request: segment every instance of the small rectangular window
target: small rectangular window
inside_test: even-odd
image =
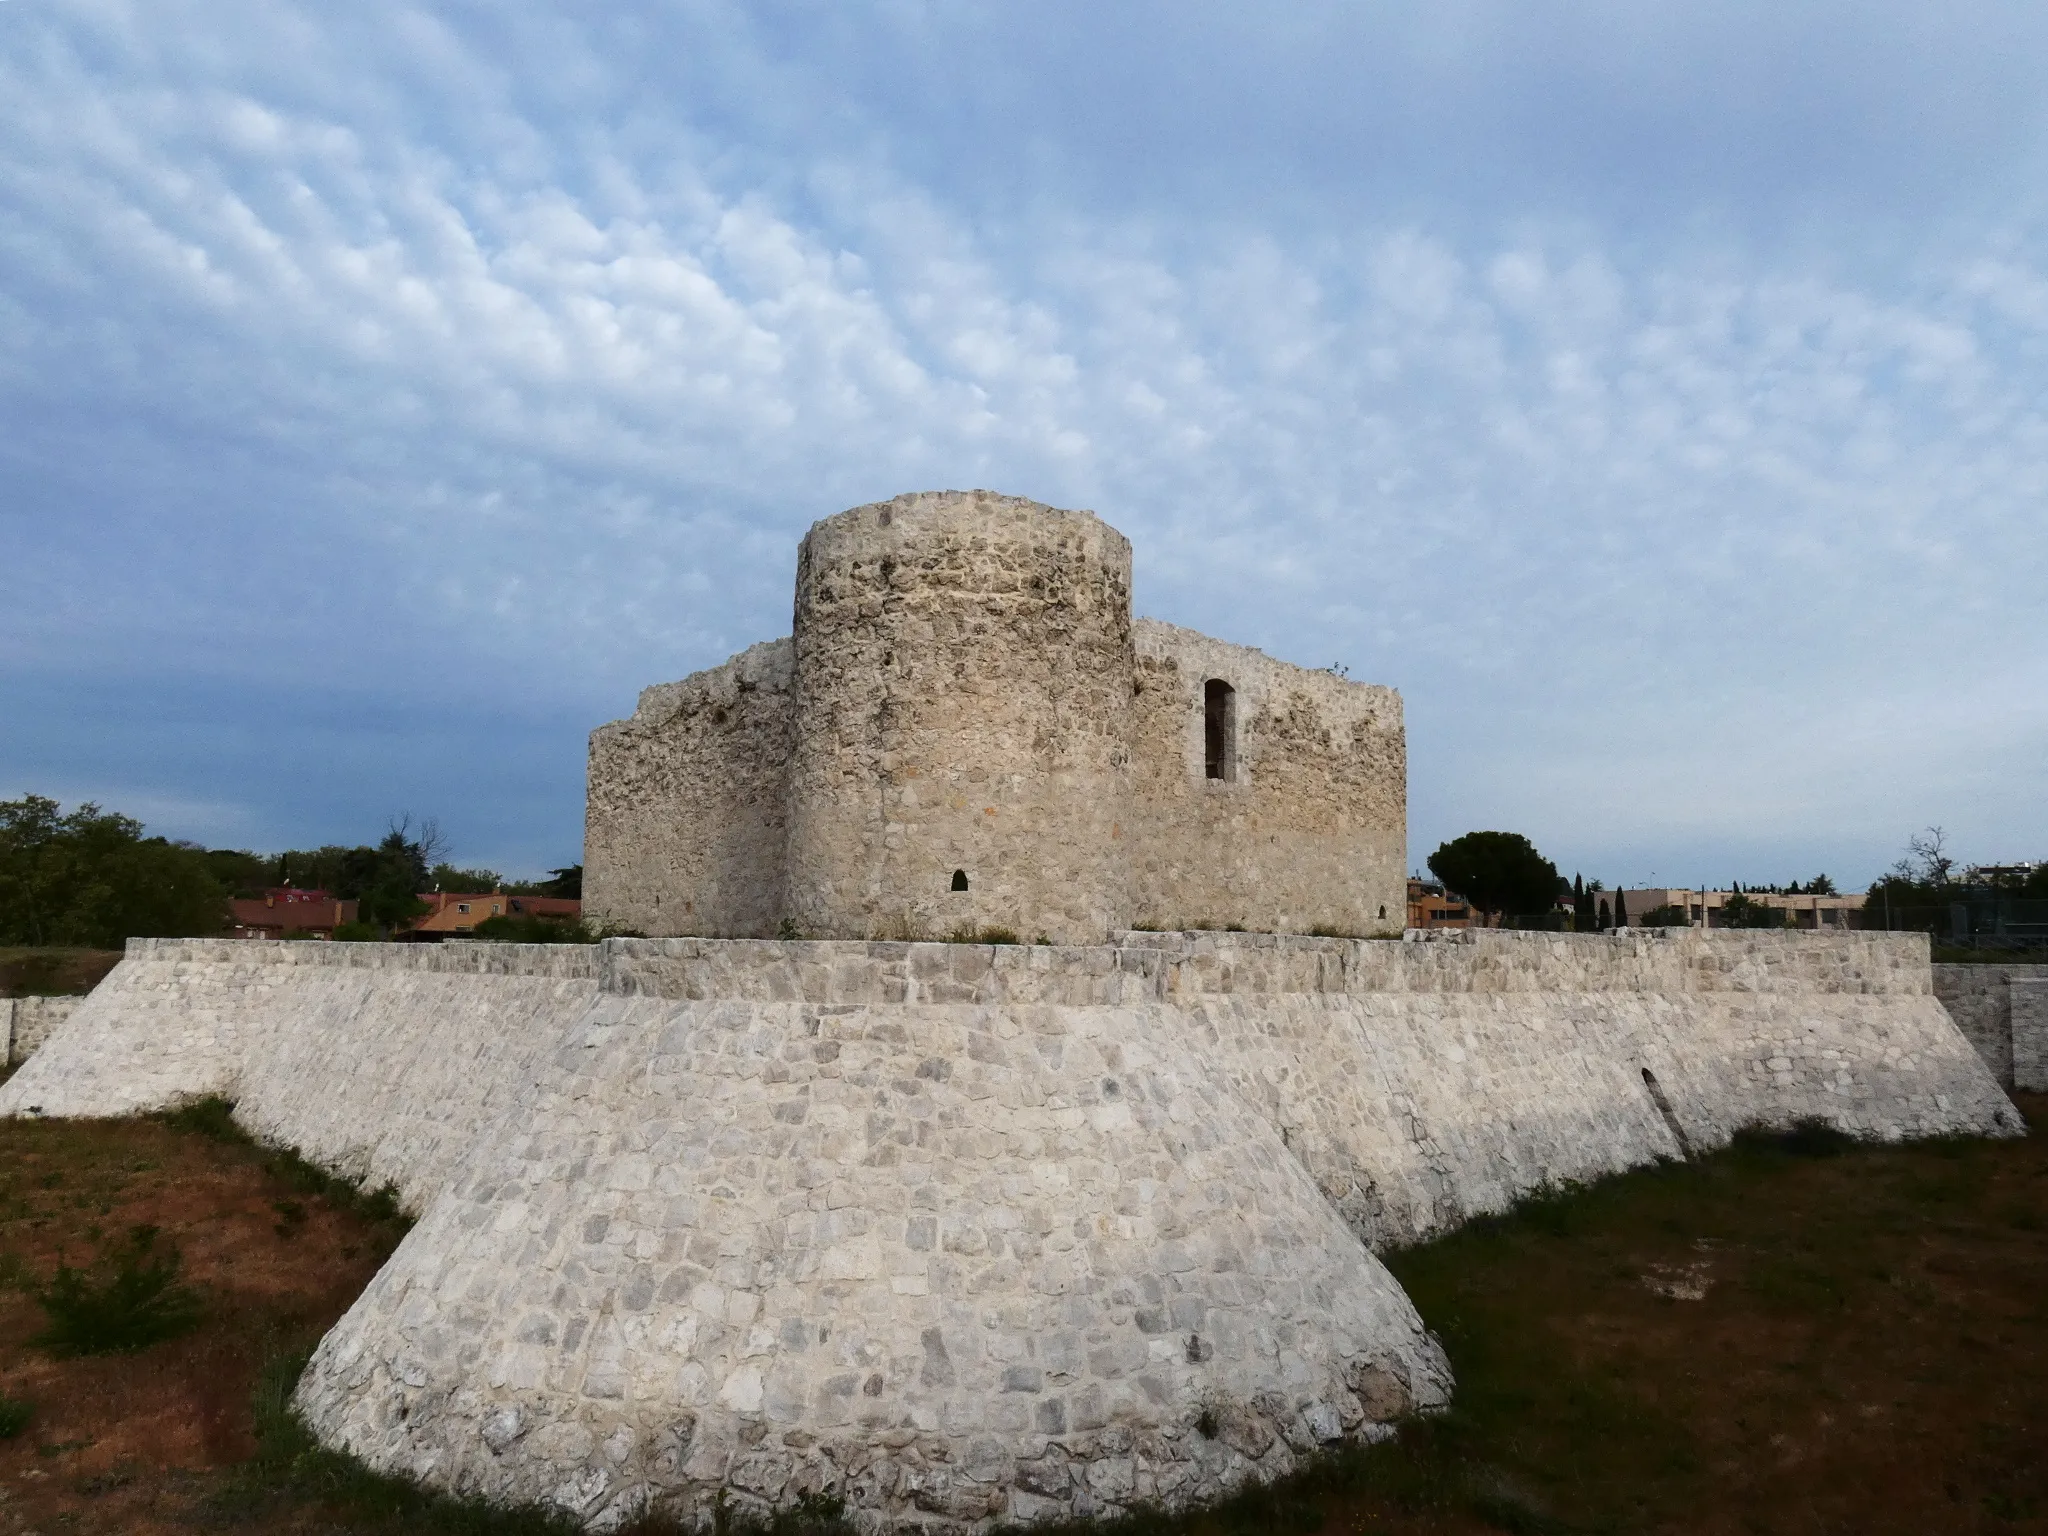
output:
[[[1216,780],[1235,779],[1235,691],[1228,683],[1211,678],[1204,684],[1204,737],[1205,777]]]

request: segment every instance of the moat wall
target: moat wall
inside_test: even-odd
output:
[[[144,941],[0,1093],[0,1113],[130,1114],[205,1092],[235,1097],[241,1122],[355,1178],[396,1184],[421,1221],[314,1358],[299,1399],[319,1435],[391,1470],[507,1500],[550,1501],[601,1527],[653,1503],[702,1517],[718,1494],[760,1508],[813,1489],[841,1494],[863,1520],[951,1528],[1210,1496],[1450,1390],[1441,1354],[1372,1250],[1429,1236],[1543,1186],[1722,1144],[1740,1126],[1820,1118],[1860,1135],[2019,1134],[2018,1116],[1933,996],[1924,938],[1635,932],[1603,937],[1487,933],[1379,943],[1264,935],[1132,933],[1096,947],[647,940],[559,950]]]
[[[1931,967],[1935,994],[2003,1086],[2028,1091],[2048,1091],[2048,1015],[2043,1014],[2039,1000],[2048,986],[2048,964],[1938,964]]]
[[[32,1055],[55,1028],[69,1017],[82,1000],[72,996],[32,997],[0,1000],[0,1066],[18,1065]]]

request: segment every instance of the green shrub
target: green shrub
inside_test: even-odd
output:
[[[144,1225],[131,1228],[127,1238],[103,1254],[104,1279],[61,1263],[54,1279],[35,1294],[50,1323],[31,1342],[58,1356],[71,1356],[137,1352],[188,1331],[198,1323],[201,1309],[197,1293],[177,1282],[183,1262],[175,1246],[157,1250],[158,1228]]]
[[[505,914],[487,918],[472,930],[469,936],[482,941],[536,944],[595,944],[602,936],[579,919],[567,920],[527,914]]]
[[[992,926],[976,928],[971,925],[964,925],[953,930],[947,935],[946,942],[957,944],[1015,945],[1020,942],[1017,933],[1012,929]]]
[[[218,1095],[210,1095],[183,1104],[158,1116],[161,1121],[175,1129],[204,1136],[211,1140],[230,1145],[251,1144],[251,1138],[232,1118],[233,1102]]]
[[[0,1393],[0,1441],[15,1438],[26,1426],[34,1413],[29,1403],[11,1399]]]
[[[1850,1150],[1859,1145],[1856,1138],[1817,1118],[1801,1119],[1788,1129],[1780,1131],[1757,1126],[1742,1129],[1735,1134],[1734,1143],[1738,1150],[1750,1153],[1774,1153],[1800,1157],[1832,1157]]]

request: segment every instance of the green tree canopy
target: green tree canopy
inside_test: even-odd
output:
[[[485,868],[465,869],[445,862],[435,864],[429,872],[430,885],[424,888],[443,892],[478,893],[495,892],[503,887],[502,877],[496,872]]]
[[[1560,878],[1556,867],[1523,835],[1497,831],[1470,832],[1440,846],[1427,862],[1431,871],[1447,887],[1487,915],[1548,913],[1557,900]]]
[[[129,937],[211,936],[226,925],[226,894],[202,849],[160,838],[144,838],[142,824],[86,801],[66,814],[57,801],[33,794],[0,804],[0,943],[117,948]]]
[[[1729,896],[1720,909],[1722,927],[1733,929],[1773,929],[1786,927],[1786,912],[1782,909],[1752,898],[1738,890]]]

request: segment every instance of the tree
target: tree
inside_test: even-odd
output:
[[[1576,932],[1593,932],[1596,926],[1595,905],[1595,896],[1579,874],[1575,872],[1572,888],[1573,925]]]
[[[583,867],[580,863],[550,870],[550,879],[514,883],[504,887],[509,893],[581,900]]]
[[[1732,929],[1768,929],[1783,928],[1786,924],[1786,912],[1782,909],[1761,901],[1756,900],[1736,889],[1721,908],[1721,927]]]
[[[1599,931],[1606,932],[1613,926],[1611,910],[1607,900],[1603,897],[1598,904],[1598,925]]]
[[[211,871],[204,850],[158,837],[144,838],[142,823],[86,802],[65,814],[57,801],[33,794],[0,804],[0,943],[116,948],[130,937],[207,936],[221,932],[226,918],[225,893]]]
[[[502,878],[495,872],[484,868],[464,869],[448,863],[438,863],[429,872],[430,889],[443,892],[483,893],[498,891],[503,885]]]
[[[1629,921],[1626,907],[1625,890],[1618,886],[1615,890],[1614,919],[1614,928],[1619,929],[1629,927]]]
[[[1498,831],[1479,831],[1466,834],[1440,846],[1427,862],[1431,871],[1444,885],[1490,916],[1549,912],[1557,901],[1561,878],[1553,863],[1543,858],[1526,836]]]
[[[427,819],[415,834],[409,813],[390,823],[386,835],[375,848],[351,849],[344,855],[336,895],[358,901],[358,919],[387,932],[413,920],[428,910],[417,894],[428,887],[431,860],[445,848],[435,823]]]

